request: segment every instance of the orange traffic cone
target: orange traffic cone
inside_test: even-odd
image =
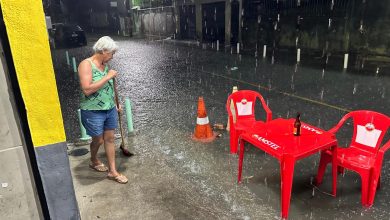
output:
[[[236,122],[236,116],[235,111],[234,104],[232,101],[230,104],[230,108],[233,115],[233,121]],[[229,118],[228,116],[228,120],[226,128],[227,131],[230,131],[230,123],[231,123],[229,119]],[[236,86],[234,86],[232,92],[232,94],[238,91],[238,87]]]
[[[197,122],[194,133],[192,136],[193,139],[198,141],[205,142],[210,142],[214,140],[216,136],[216,134],[212,131],[206,111],[205,105],[204,102],[203,97],[199,97],[198,102],[197,121]]]

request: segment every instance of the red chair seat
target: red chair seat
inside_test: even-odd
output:
[[[241,120],[239,124],[238,122],[235,126],[235,129],[238,130],[242,130],[242,131],[253,127],[257,125],[255,124],[262,124],[265,122],[261,121],[257,121],[250,119],[248,120]]]
[[[341,166],[349,169],[353,169],[353,167],[355,167],[365,169],[369,169],[374,165],[375,157],[371,152],[363,151],[357,148],[353,147],[348,147],[350,148],[338,148],[338,162]]]

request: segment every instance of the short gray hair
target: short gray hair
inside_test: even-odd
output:
[[[118,47],[116,43],[113,39],[108,36],[103,36],[94,44],[93,49],[95,53],[101,53],[104,51],[112,52],[117,51]]]

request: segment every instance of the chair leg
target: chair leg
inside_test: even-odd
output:
[[[241,182],[242,172],[242,168],[243,164],[244,154],[245,143],[242,139],[242,141],[240,141],[240,146],[239,157],[239,161],[238,176],[238,180],[237,180],[239,184]]]
[[[238,141],[238,136],[237,132],[233,129],[231,129],[230,132],[230,152],[231,154],[235,154],[237,153]]]
[[[361,202],[363,206],[369,207],[373,204],[370,205],[368,200],[369,196],[370,180],[369,182],[370,177],[368,173],[368,175],[362,175],[361,173]]]
[[[368,206],[372,206],[375,198],[376,192],[380,187],[381,176],[373,174],[372,176],[371,174],[371,179],[369,183],[368,196],[367,204]]]
[[[324,151],[322,151],[321,154],[318,170],[317,176],[316,179],[316,185],[320,185],[322,183],[323,177],[324,176],[327,164],[331,162],[332,158],[331,156]]]

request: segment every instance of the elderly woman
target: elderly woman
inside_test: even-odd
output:
[[[82,92],[80,105],[81,113],[81,119],[88,135],[92,136],[92,141],[90,145],[91,160],[89,166],[93,169],[100,172],[107,172],[107,178],[123,184],[128,182],[127,178],[116,170],[115,161],[115,143],[114,132],[117,127],[117,111],[121,109],[116,108],[113,80],[117,75],[117,71],[111,69],[107,66],[107,62],[111,60],[118,47],[116,43],[108,36],[103,36],[93,45],[94,54],[80,63],[78,70]],[[103,142],[108,162],[108,169],[97,157],[97,153]]]

